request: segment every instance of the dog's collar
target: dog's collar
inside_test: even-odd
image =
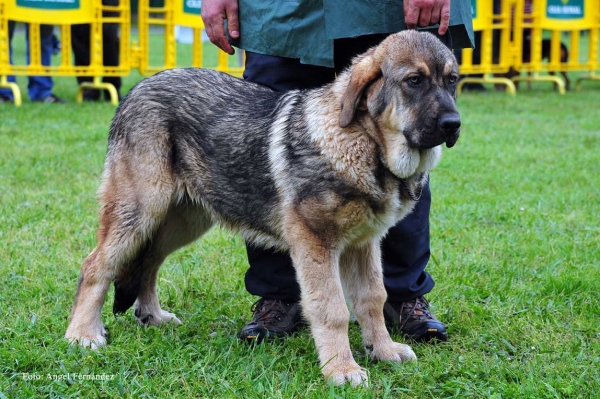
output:
[[[403,194],[411,200],[416,202],[420,200],[422,193],[426,183],[427,177],[425,177],[425,183],[423,180],[423,173],[420,173],[418,178],[419,182],[416,185],[415,189],[411,188],[407,180],[408,179],[402,179],[398,178],[400,185],[400,195],[402,198]]]

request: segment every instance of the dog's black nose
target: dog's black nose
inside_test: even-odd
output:
[[[449,113],[442,115],[439,119],[438,124],[440,129],[445,133],[449,135],[455,134],[460,128],[461,124],[460,117],[458,113]]]

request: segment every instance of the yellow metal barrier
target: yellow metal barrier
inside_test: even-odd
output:
[[[600,75],[596,75],[596,72],[600,70],[600,0],[596,0],[586,9],[587,15],[586,22],[590,27],[588,32],[588,43],[587,60],[584,62],[579,64],[583,69],[589,71],[589,75],[578,77],[576,84],[576,89],[580,90],[582,80],[591,80],[600,81]],[[575,48],[579,50],[579,41],[574,39],[579,39],[572,36],[571,39],[571,52],[572,54]],[[569,70],[576,67],[573,63],[577,60],[584,58],[581,55],[580,58],[569,60]]]
[[[138,13],[139,19],[139,44],[130,45],[130,12],[128,0],[120,0],[118,6],[103,6],[101,0],[0,0],[0,87],[12,89],[15,105],[21,105],[21,95],[16,84],[7,81],[7,75],[93,76],[93,82],[81,84],[78,94],[78,101],[82,100],[83,88],[108,89],[114,104],[118,102],[115,86],[100,82],[101,76],[125,76],[136,66],[144,76],[177,66],[177,51],[192,51],[192,66],[210,68],[239,76],[243,73],[242,60],[219,51],[213,44],[205,44],[204,26],[200,14],[200,0],[164,0],[163,7],[150,7],[149,0],[140,0]],[[589,73],[577,79],[577,88],[584,79],[599,80],[600,0],[472,0],[473,22],[478,48],[475,52],[471,49],[463,49],[460,64],[461,74],[466,77],[460,81],[458,91],[469,82],[502,84],[507,87],[507,92],[515,94],[515,81],[551,81],[564,93],[565,81],[554,74],[566,71],[580,71]],[[8,20],[29,24],[30,62],[10,64],[9,56]],[[91,24],[91,61],[89,66],[74,66],[71,50],[71,24]],[[62,47],[59,63],[51,66],[41,64],[40,24],[59,25]],[[104,66],[102,58],[102,27],[104,23],[120,24],[120,64],[113,67]],[[175,30],[177,26],[192,29],[190,47],[178,46]],[[563,48],[569,48],[569,59],[563,57]],[[215,65],[205,62],[206,58],[217,60]],[[518,76],[508,78],[513,71],[518,71]]]
[[[528,72],[528,74],[514,77],[513,81],[544,81],[553,82],[558,88],[562,95],[565,91],[565,80],[555,74],[570,71],[589,71],[593,73],[598,68],[598,33],[600,29],[598,22],[598,10],[600,6],[600,0],[515,0],[515,46],[517,57],[515,57],[515,69]],[[582,38],[584,34],[589,37],[587,54],[582,54]],[[569,37],[568,45],[562,42],[564,35]],[[551,75],[543,75],[539,72],[549,73]]]
[[[174,32],[175,26],[173,12],[173,0],[164,0],[164,7],[151,7],[149,0],[140,0],[138,7],[138,29],[139,47],[136,42],[133,45],[133,52],[138,59],[139,70],[142,75],[150,75],[163,70],[176,67],[176,45]],[[158,29],[155,27],[161,27],[161,33],[164,37],[163,47],[164,61],[161,65],[151,61],[150,56],[151,47],[150,42],[151,29]],[[152,51],[156,52],[155,47]]]
[[[240,59],[230,56],[219,50],[212,44],[205,45],[203,38],[204,25],[200,13],[200,0],[165,0],[163,7],[152,7],[149,0],[140,0],[138,11],[139,45],[134,44],[133,52],[138,59],[139,68],[141,75],[149,75],[165,69],[177,67],[177,42],[175,34],[175,27],[186,27],[192,30],[192,66],[209,68],[228,73],[235,76],[241,76],[244,67],[238,66],[232,67],[231,64],[242,64]],[[217,55],[217,65],[208,65],[203,61],[207,48]],[[157,44],[150,39],[155,32],[164,35],[162,46]],[[158,59],[160,55],[164,55],[162,62]]]
[[[472,49],[463,50],[460,68],[462,74],[468,76],[459,82],[459,92],[464,84],[473,82],[478,83],[501,83],[506,85],[509,92],[514,93],[508,78],[513,82],[526,81],[545,81],[554,83],[562,94],[566,91],[566,72],[580,71],[589,73],[577,79],[577,89],[583,80],[600,80],[597,72],[599,68],[600,0],[472,0],[473,12],[473,24],[481,59],[474,59]],[[483,77],[471,77],[476,73]]]
[[[80,84],[77,100],[82,101],[83,88],[104,89],[109,91],[112,104],[118,105],[118,95],[114,85],[100,82],[101,76],[121,76],[128,75],[130,71],[130,53],[129,49],[130,19],[129,1],[120,1],[118,6],[103,6],[101,0],[0,0],[0,86],[11,89],[17,106],[21,104],[21,96],[17,84],[7,82],[7,75],[68,76],[92,76],[94,81]],[[18,64],[14,59],[12,65],[9,60],[9,48],[8,25],[9,20],[28,24],[30,63]],[[59,64],[50,66],[41,65],[40,25],[45,24],[59,26],[62,45]],[[90,62],[90,66],[74,66],[71,48],[71,28],[72,24],[91,24]],[[114,23],[120,25],[120,64],[116,66],[104,66],[102,56],[102,23]],[[108,12],[117,16],[104,17],[102,12]]]
[[[12,91],[15,105],[20,106],[22,102],[19,88],[17,84],[7,81],[7,75],[10,71],[9,45],[8,20],[6,17],[7,13],[7,7],[6,0],[0,0],[0,88],[7,88]]]
[[[461,75],[483,75],[479,77],[467,76],[459,81],[458,92],[462,92],[462,87],[467,83],[490,83],[506,85],[508,93],[515,94],[516,89],[512,81],[506,77],[494,76],[494,74],[507,74],[512,66],[511,31],[511,16],[509,7],[504,7],[494,13],[493,0],[471,0],[472,10],[473,26],[476,37],[476,52],[480,55],[474,61],[474,49],[463,49],[461,58],[460,71]]]

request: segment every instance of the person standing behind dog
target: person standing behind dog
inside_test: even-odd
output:
[[[72,44],[72,48],[74,55],[74,64],[77,66],[89,66],[91,61],[90,50],[91,41],[90,40],[91,24],[76,24],[71,26]],[[102,25],[103,35],[103,66],[119,66],[119,61],[120,42],[119,39],[119,24],[113,23],[105,23]],[[96,101],[100,99],[100,90],[85,89],[83,92],[83,101]],[[122,80],[120,76],[108,76],[101,79],[105,83],[112,83],[119,94],[119,99],[121,98],[120,91]],[[92,76],[78,76],[77,79],[78,84],[94,81]],[[119,0],[102,0],[102,5],[115,6],[119,6]],[[104,11],[102,15],[106,17],[115,16],[117,13]],[[110,101],[110,94],[105,90],[104,97],[105,101]]]
[[[67,102],[53,94],[53,78],[50,76],[28,76],[28,94],[31,102],[56,103],[60,104]],[[41,50],[40,54],[41,58],[41,64],[44,66],[50,66],[52,56],[54,51],[53,34],[54,26],[41,24],[40,27],[40,42]],[[2,88],[0,91],[0,103],[14,102],[13,92],[9,89]],[[15,21],[9,21],[8,25],[9,47],[9,55],[10,61],[12,64],[12,40],[15,28]],[[27,64],[29,64],[30,58],[29,25],[25,24]],[[16,82],[16,77],[12,75],[7,77],[7,81],[12,83]]]
[[[313,88],[333,81],[336,74],[348,66],[352,58],[378,44],[390,34],[407,28],[411,29],[439,24],[437,35],[451,48],[452,39],[448,30],[450,19],[450,0],[416,0],[368,2],[359,1],[311,0],[284,2],[269,0],[203,0],[202,5],[202,16],[210,41],[229,54],[235,53],[232,44],[246,51],[244,79],[267,86],[276,91]],[[424,270],[430,257],[429,216],[431,195],[428,183],[413,212],[390,230],[382,243],[384,282],[388,296],[384,311],[388,327],[398,330],[417,341],[447,340],[446,327],[429,311],[429,302],[423,297],[434,288],[434,279]],[[239,333],[240,340],[257,341],[282,339],[291,334],[303,323],[299,301],[300,291],[289,254],[261,248],[246,242],[250,267],[245,276],[246,290],[261,298],[252,306],[253,318]],[[472,46],[466,30],[462,29],[455,34],[455,41],[464,47]],[[467,12],[459,12],[464,21],[471,16],[469,0],[454,0]]]

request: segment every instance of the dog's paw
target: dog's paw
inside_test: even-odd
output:
[[[143,312],[136,308],[135,315],[139,323],[145,326],[154,326],[158,327],[163,324],[171,322],[180,326],[182,323],[177,317],[174,313],[167,312],[161,309],[153,312]]]
[[[353,362],[353,364],[343,365],[339,365],[336,367],[330,365],[324,366],[323,373],[328,380],[335,385],[342,385],[348,382],[354,387],[361,385],[367,388],[368,384],[368,378],[366,370],[362,368]]]
[[[416,361],[417,357],[412,349],[409,345],[401,344],[402,343],[391,342],[389,345],[381,346],[374,348],[367,348],[367,353],[376,359],[380,361],[392,361],[399,362]]]
[[[106,346],[107,342],[108,333],[104,325],[101,325],[100,328],[93,329],[96,331],[88,332],[78,331],[69,327],[65,334],[65,338],[69,341],[71,345],[76,345],[93,350],[97,350],[101,348]]]

